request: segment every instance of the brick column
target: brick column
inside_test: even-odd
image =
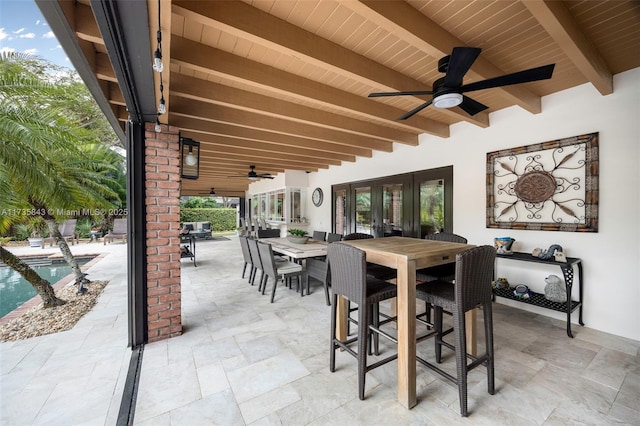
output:
[[[145,132],[145,169],[146,229],[147,301],[147,319],[148,343],[176,336],[182,334],[181,313],[181,296],[179,222],[179,187],[180,179],[179,156],[179,133],[173,128],[163,125],[161,134],[154,131],[154,123],[146,123]]]

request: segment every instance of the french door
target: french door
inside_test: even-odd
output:
[[[371,234],[375,237],[398,236],[408,236],[422,238],[428,234],[443,230],[452,231],[452,166],[442,168],[386,177],[372,180],[334,185],[332,191],[333,232],[345,235],[352,232]]]

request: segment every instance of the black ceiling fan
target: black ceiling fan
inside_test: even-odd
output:
[[[438,71],[446,75],[434,82],[432,91],[411,91],[370,93],[367,97],[411,96],[432,94],[433,98],[401,116],[398,120],[405,120],[432,104],[437,108],[450,108],[458,106],[472,116],[488,108],[487,106],[462,94],[474,91],[542,80],[551,78],[555,64],[551,64],[483,80],[468,84],[463,84],[463,78],[477,58],[481,52],[481,48],[465,47],[455,47],[451,54],[440,59],[438,63]]]
[[[249,166],[250,170],[247,174],[248,175],[243,175],[227,176],[230,177],[246,177],[251,180],[256,180],[260,178],[270,179],[274,179],[275,178],[268,173],[264,173],[260,174],[255,172],[255,165],[251,165]]]

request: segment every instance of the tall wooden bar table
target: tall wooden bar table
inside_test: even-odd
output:
[[[416,301],[415,297],[416,277],[416,270],[423,268],[455,262],[456,255],[461,252],[473,247],[474,245],[420,239],[404,237],[388,237],[384,238],[353,240],[344,242],[365,251],[367,261],[373,263],[397,269],[397,287],[398,349],[398,401],[407,408],[412,408],[416,403]],[[337,337],[341,340],[346,340],[347,306],[347,299],[340,298],[337,309],[339,318],[337,329]],[[475,353],[475,332],[474,315],[468,315],[466,327],[469,347],[469,352]]]

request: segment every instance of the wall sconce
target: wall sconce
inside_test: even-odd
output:
[[[199,175],[200,142],[195,141],[189,138],[181,138],[181,177],[187,179],[198,179]]]

